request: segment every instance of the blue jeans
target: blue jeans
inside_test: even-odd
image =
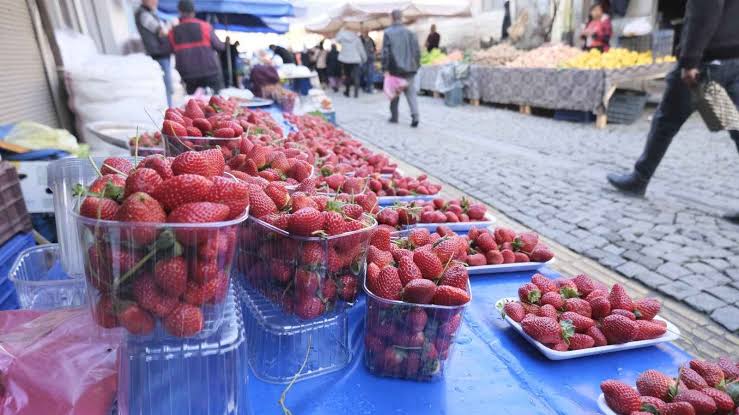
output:
[[[156,59],[162,69],[163,73],[163,80],[165,85],[166,95],[168,107],[172,107],[172,89],[171,70],[171,66],[170,57]]]
[[[370,57],[367,61],[362,64],[361,72],[362,76],[362,83],[364,86],[366,92],[371,93],[374,89],[374,82],[373,84],[374,76],[374,59]]]
[[[667,85],[663,97],[653,118],[643,153],[635,164],[635,171],[647,180],[653,175],[666,152],[674,137],[686,121],[696,109],[690,88],[681,80],[681,70],[676,67],[666,78]],[[723,86],[735,104],[739,109],[739,59],[722,60],[719,65],[713,64],[703,64],[700,69],[701,77],[710,74],[710,78]],[[730,135],[739,150],[739,131],[730,131]]]

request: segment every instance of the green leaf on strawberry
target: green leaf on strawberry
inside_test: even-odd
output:
[[[575,332],[575,328],[573,322],[570,320],[560,320],[560,326],[562,330],[561,334],[563,339],[566,344],[570,344],[569,343],[570,338],[574,336]]]
[[[575,298],[579,298],[579,294],[577,290],[575,288],[566,286],[560,289],[560,293],[564,299]]]
[[[660,415],[660,413],[657,408],[653,405],[652,404],[644,403],[640,408],[642,412],[647,412],[656,415]]]
[[[739,381],[734,381],[730,383],[729,383],[724,386],[724,390],[732,399],[735,405],[739,406]]]

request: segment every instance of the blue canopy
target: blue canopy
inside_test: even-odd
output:
[[[286,19],[279,17],[258,17],[253,15],[247,14],[215,13],[199,13],[195,16],[210,23],[217,30],[223,30],[239,32],[246,32],[269,33],[283,34],[289,32],[289,24]],[[167,13],[159,10],[158,15],[165,20],[171,20],[177,17],[177,14]]]
[[[245,14],[253,15],[259,17],[281,17],[294,15],[294,8],[290,1],[286,0],[194,0],[196,13],[212,13]],[[177,7],[178,0],[159,0],[158,9],[166,13],[178,13]]]

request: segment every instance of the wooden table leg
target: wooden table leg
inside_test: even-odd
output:
[[[607,123],[607,115],[604,113],[598,113],[596,116],[596,128],[597,128],[601,129],[606,127]]]

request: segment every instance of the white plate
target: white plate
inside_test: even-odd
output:
[[[264,107],[272,105],[274,101],[270,99],[255,98],[244,102],[242,102],[239,104],[241,107],[250,108]]]
[[[105,142],[123,148],[128,149],[128,145],[130,138],[134,137],[138,133],[140,134],[152,130],[159,130],[150,123],[132,123],[118,122],[98,121],[86,124],[86,128],[92,133]]]
[[[551,265],[555,262],[555,258],[543,263],[539,262],[513,263],[493,265],[475,266],[471,266],[467,267],[468,274],[471,276],[476,275],[501,273],[518,272],[536,270],[547,265]]]
[[[466,232],[475,227],[480,228],[486,228],[490,226],[496,222],[495,218],[487,214],[486,215],[486,221],[470,222],[442,223],[418,223],[413,225],[409,225],[404,228],[408,229],[416,227],[420,227],[429,229],[429,231],[434,232],[438,226],[445,226],[449,227],[452,231],[459,232]]]
[[[420,195],[398,196],[382,196],[378,197],[378,205],[382,207],[390,206],[396,203],[406,203],[416,201],[429,201],[440,196],[437,194],[435,195]]]
[[[619,415],[610,408],[607,404],[603,393],[601,393],[598,398],[597,401],[598,406],[601,411],[604,415]]]
[[[654,318],[660,320],[667,322],[667,332],[662,336],[656,339],[629,342],[624,344],[602,346],[579,350],[562,352],[553,350],[534,339],[524,332],[520,324],[516,322],[506,315],[505,320],[530,343],[551,360],[561,360],[577,358],[608,353],[651,346],[661,343],[674,341],[678,339],[680,335],[680,330],[674,325],[658,316]],[[496,304],[496,308],[501,310],[505,302],[514,301],[518,301],[518,298],[501,298]]]

